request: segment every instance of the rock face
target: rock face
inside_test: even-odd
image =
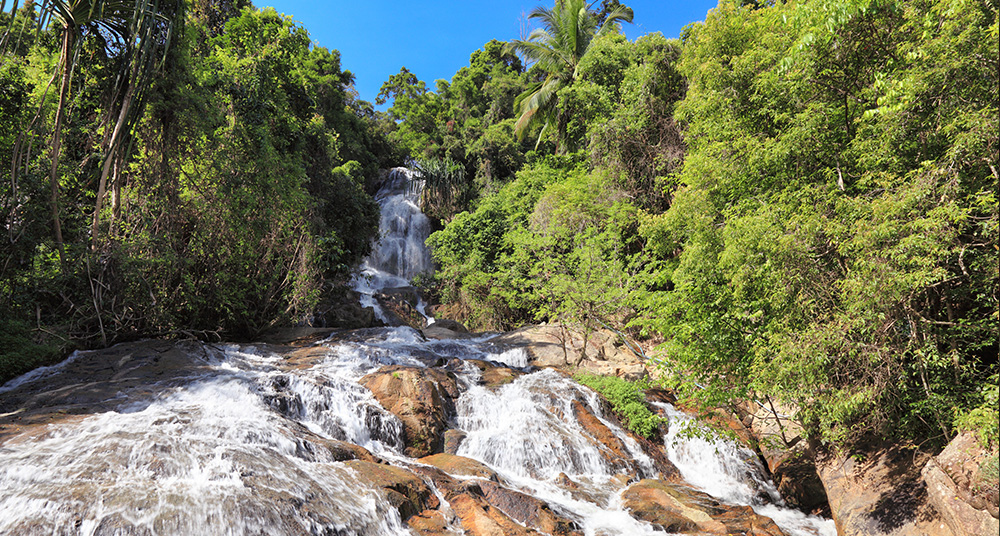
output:
[[[814,461],[815,455],[810,449],[802,429],[793,418],[787,416],[795,414],[796,409],[769,401],[766,407],[749,401],[739,408],[741,420],[729,426],[742,438],[747,433],[754,439],[745,443],[759,445],[759,452],[766,463],[779,492],[788,505],[810,513],[831,517],[829,501]],[[744,426],[746,431],[742,433],[735,426]]]
[[[436,509],[440,504],[439,499],[420,477],[405,469],[398,467],[357,460],[344,462],[350,468],[354,470],[359,480],[379,489],[388,502],[399,511],[400,516],[404,521],[429,509]]]
[[[963,433],[950,442],[943,452],[928,461],[921,472],[932,504],[936,507],[955,536],[987,535],[1000,533],[1000,523],[997,510],[998,490],[996,477],[984,475],[982,469],[990,456],[995,460],[997,455],[995,451],[991,453],[982,448],[971,433]]]
[[[840,536],[858,536],[875,534],[891,536],[927,535],[932,536],[952,536],[952,532],[930,501],[926,484],[920,476],[920,469],[927,461],[927,455],[894,447],[869,450],[863,457],[841,456],[826,456],[818,461],[817,466],[828,497],[833,518]]]
[[[358,329],[372,327],[379,324],[376,319],[374,309],[370,307],[363,307],[360,303],[360,293],[346,287],[341,287],[324,294],[323,302],[318,305],[312,322],[315,327],[347,329]]]
[[[568,368],[578,368],[584,371],[600,375],[613,375],[632,380],[639,379],[648,373],[641,358],[633,353],[617,334],[609,330],[598,330],[585,335],[581,330],[560,324],[545,325],[527,326],[496,337],[490,341],[503,347],[516,348],[524,348],[529,354],[530,364],[539,367]]]
[[[784,536],[784,532],[769,518],[757,514],[748,506],[734,506],[722,504],[710,496],[685,486],[668,483],[658,480],[643,480],[627,488],[623,494],[624,504],[635,518],[651,523],[655,527],[666,532],[688,534],[742,534],[756,536]]]
[[[399,418],[403,424],[403,437],[406,455],[413,457],[422,457],[430,454],[442,452],[444,447],[443,435],[449,419],[454,413],[454,401],[459,397],[459,390],[454,376],[442,370],[394,365],[383,368],[362,378],[359,382],[371,391],[382,406]]]
[[[416,309],[420,299],[414,287],[383,288],[375,297],[387,318],[389,326],[409,326],[419,330],[424,327],[425,317]]]

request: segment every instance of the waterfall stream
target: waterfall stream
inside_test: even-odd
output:
[[[384,465],[409,470],[423,465],[404,453],[403,426],[358,380],[390,364],[422,370],[445,365],[461,387],[448,427],[465,435],[455,454],[480,462],[497,474],[496,484],[535,498],[585,536],[623,536],[667,534],[628,513],[622,495],[628,485],[639,478],[657,478],[656,461],[605,412],[597,394],[553,370],[524,370],[502,385],[484,386],[481,363],[522,368],[529,364],[525,350],[496,347],[488,336],[459,340],[428,341],[410,327],[339,332],[307,349],[283,354],[271,347],[152,341],[75,354],[59,365],[38,370],[0,386],[0,535],[333,535],[378,536],[417,534],[405,522],[396,505],[337,452],[360,447]],[[668,406],[660,407],[673,422],[663,447],[688,483],[730,504],[748,504],[793,536],[834,536],[833,522],[786,509],[751,457],[732,444],[679,437],[677,424],[690,418]],[[415,203],[408,173],[399,171],[383,191],[383,223],[391,228],[365,268],[370,289],[398,285],[430,267],[427,254],[412,247],[426,232]],[[584,425],[581,411],[606,430],[621,447],[621,456],[611,458]],[[462,527],[432,479],[421,477],[443,503],[437,510],[451,517],[438,534],[462,534]]]
[[[365,259],[358,274],[354,279],[354,289],[361,294],[362,305],[373,308],[378,319],[386,323],[388,319],[374,296],[383,289],[409,287],[414,276],[431,271],[433,267],[430,254],[424,243],[430,234],[430,220],[421,212],[419,204],[425,182],[407,168],[394,168],[375,196],[381,210],[380,235],[369,257]],[[421,302],[416,306],[424,317],[428,317]]]

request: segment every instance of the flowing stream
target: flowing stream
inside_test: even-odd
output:
[[[430,221],[421,211],[419,205],[425,181],[416,176],[409,168],[394,168],[375,196],[381,210],[380,237],[368,258],[364,260],[358,274],[354,279],[354,287],[361,295],[363,305],[374,309],[378,319],[384,322],[389,321],[375,297],[382,289],[408,287],[415,276],[429,272],[433,267],[431,257],[425,243],[430,233]],[[427,318],[422,301],[416,307]]]
[[[60,365],[39,370],[0,386],[0,535],[413,535],[393,504],[336,453],[338,441],[362,447],[386,463],[406,468],[420,463],[404,454],[401,421],[383,408],[358,380],[388,364],[424,368],[446,363],[461,387],[449,426],[466,435],[456,453],[489,466],[506,486],[537,498],[587,536],[666,534],[631,516],[622,504],[627,478],[656,478],[655,463],[639,444],[604,414],[598,395],[552,370],[526,370],[508,383],[490,388],[483,384],[478,361],[524,368],[528,363],[525,351],[495,347],[487,337],[427,342],[417,330],[403,327],[361,330],[336,334],[299,354],[281,355],[269,347],[155,341],[75,354]],[[835,535],[832,522],[786,509],[751,455],[726,442],[682,438],[676,434],[687,417],[667,405],[662,408],[672,422],[663,448],[688,482],[729,504],[750,504],[792,536]],[[402,208],[400,213],[382,221],[408,238],[385,240],[367,267],[373,282],[423,272],[430,265],[425,252],[411,250],[410,233],[399,221],[421,220]],[[575,415],[580,407],[591,413],[621,441],[626,455],[610,462]],[[462,534],[462,525],[452,516],[442,534]],[[382,200],[399,195],[406,206],[414,203],[410,193],[387,193]],[[401,179],[392,191],[411,192]]]

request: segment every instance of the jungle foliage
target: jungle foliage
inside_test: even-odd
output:
[[[88,347],[141,336],[176,335],[247,338],[271,326],[307,318],[325,283],[342,277],[365,255],[377,230],[378,208],[365,189],[398,154],[379,132],[377,114],[354,93],[352,75],[341,68],[339,52],[312,45],[306,29],[271,9],[257,10],[244,0],[157,1],[125,2],[55,2],[28,4],[0,15],[0,154],[8,155],[0,191],[5,254],[0,265],[1,373],[6,379],[59,353],[59,348]]]
[[[540,61],[523,66],[492,42],[448,83],[439,81],[436,94],[405,71],[387,82],[383,95],[397,97],[389,113],[400,122],[393,133],[415,157],[446,159],[466,165],[465,184],[452,178],[451,187],[469,199],[436,214],[444,226],[428,240],[440,267],[437,278],[443,298],[475,328],[506,329],[532,322],[566,320],[597,328],[607,324],[655,342],[669,382],[699,402],[717,406],[764,394],[799,408],[798,417],[815,438],[838,447],[884,436],[940,445],[959,429],[984,424],[995,442],[998,314],[998,10],[987,0],[812,0],[750,3],[724,0],[702,22],[687,26],[678,41],[651,34],[632,41],[613,31],[595,37],[568,76],[546,97],[544,115],[559,126],[543,130],[541,121],[524,140],[541,139],[536,151],[517,140],[513,105],[547,83],[550,67]],[[459,98],[454,89],[491,64],[488,76]],[[480,153],[484,138],[495,141],[500,153]]]

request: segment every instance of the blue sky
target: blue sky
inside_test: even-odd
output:
[[[404,65],[432,88],[435,79],[450,79],[459,68],[468,64],[470,54],[492,39],[504,41],[520,37],[528,11],[539,5],[552,5],[554,1],[522,0],[435,0],[418,2],[403,0],[308,1],[304,0],[254,0],[257,7],[273,6],[279,13],[290,15],[307,29],[316,44],[342,52],[342,68],[354,73],[358,90],[362,99],[373,102],[383,82]],[[691,22],[703,21],[708,10],[717,5],[717,0],[670,1],[666,0],[627,0],[623,2],[634,10],[634,24],[625,24],[623,28],[629,40],[658,30],[668,37],[677,37],[682,27]]]

